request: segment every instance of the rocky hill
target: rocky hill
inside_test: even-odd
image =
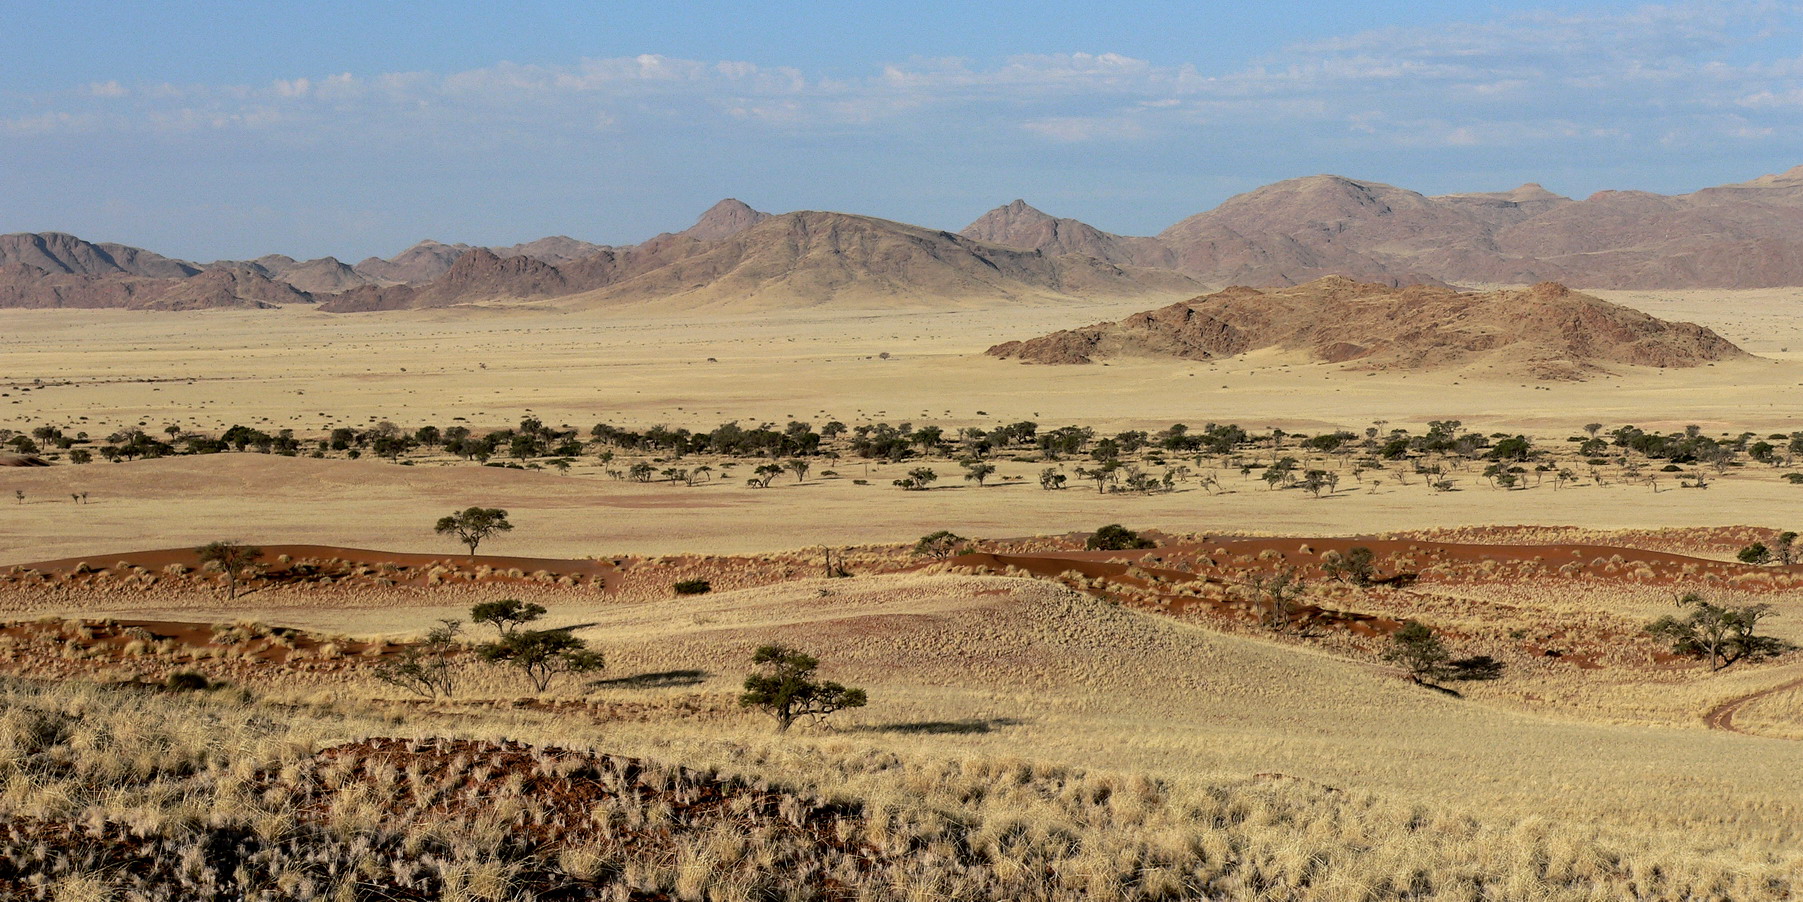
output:
[[[669,261],[633,261],[620,280],[578,300],[591,304],[666,298],[678,302],[748,306],[804,305],[848,301],[910,304],[974,298],[1003,299],[1079,295],[1134,296],[1181,293],[1196,283],[1173,273],[1119,266],[1086,256],[1053,254],[1004,247],[953,234],[875,218],[836,213],[807,211],[772,217],[723,240],[699,243]]]
[[[1329,276],[1303,285],[1270,290],[1235,287],[1111,322],[993,346],[988,355],[1044,364],[1083,364],[1106,358],[1161,357],[1201,360],[1229,357],[1268,348],[1302,353],[1311,359],[1371,370],[1487,367],[1498,373],[1546,379],[1580,379],[1618,366],[1689,367],[1748,355],[1710,330],[1692,324],[1669,322],[1547,282],[1528,289],[1466,293],[1435,286],[1394,287]]]
[[[314,297],[285,282],[273,280],[251,271],[235,269],[207,270],[185,278],[156,278],[121,275],[107,276],[52,272],[25,263],[0,265],[0,308],[117,308],[147,310],[189,310],[223,308],[259,307],[312,302]]]
[[[1293,285],[1331,274],[1391,285],[1448,283],[1525,284],[1549,280],[1592,289],[1749,288],[1803,285],[1803,166],[1784,173],[1675,196],[1609,190],[1575,201],[1529,183],[1511,191],[1430,196],[1394,186],[1326,174],[1284,181],[1230,198],[1214,209],[1184,219],[1150,239],[1108,235],[1076,221],[1055,219],[1018,202],[987,213],[965,231],[1015,246],[1055,251],[1075,245],[1096,256],[1127,253],[1137,262],[1166,265],[1207,284]]]
[[[1054,217],[1035,208],[1019,198],[1008,204],[990,211],[958,233],[976,240],[1004,246],[1037,250],[1054,255],[1079,254],[1122,265],[1163,268],[1174,268],[1176,257],[1163,243],[1153,238],[1123,236],[1105,232],[1074,219]]]

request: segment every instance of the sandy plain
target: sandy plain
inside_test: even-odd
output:
[[[1790,432],[1803,427],[1794,399],[1803,372],[1803,290],[1619,293],[1611,299],[1718,329],[1761,359],[1683,371],[1635,371],[1575,384],[1486,379],[1482,373],[1362,373],[1265,354],[1207,363],[1136,360],[1101,366],[1047,367],[992,360],[980,351],[1000,340],[1117,317],[1145,303],[964,309],[942,312],[818,311],[750,316],[692,311],[657,318],[635,310],[575,315],[528,309],[335,316],[302,309],[150,315],[97,311],[7,311],[0,334],[0,424],[24,431],[45,422],[97,436],[137,424],[154,434],[171,424],[216,434],[235,423],[317,437],[334,426],[466,424],[478,430],[511,426],[527,415],[582,431],[599,421],[630,427],[844,421],[989,426],[1023,420],[1106,430],[1217,422],[1308,432],[1384,424],[1419,429],[1429,419],[1461,419],[1470,430],[1522,432],[1555,446],[1590,421],[1672,431],[1696,423],[1708,433]],[[566,474],[232,455],[3,472],[0,490],[27,492],[26,503],[0,505],[0,564],[210,540],[224,530],[264,542],[310,542],[426,552],[445,546],[425,528],[440,509],[480,504],[511,509],[522,528],[498,541],[497,553],[553,557],[676,552],[743,553],[811,545],[906,541],[937,528],[987,537],[1058,533],[1121,520],[1174,530],[1347,534],[1466,524],[1542,523],[1606,528],[1795,524],[1803,499],[1767,467],[1732,472],[1706,492],[1583,486],[1574,490],[1482,491],[1475,472],[1454,475],[1469,491],[1435,494],[1422,485],[1344,483],[1330,498],[1268,492],[1256,481],[1222,473],[1223,494],[1190,490],[1132,498],[1036,488],[1041,463],[1005,461],[987,487],[968,486],[949,465],[932,492],[898,493],[889,484],[908,468],[855,461],[822,462],[804,484],[784,475],[765,491],[745,488],[743,474],[694,487],[614,481],[590,458]]]

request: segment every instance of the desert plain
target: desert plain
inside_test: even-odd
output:
[[[1803,523],[1803,488],[1743,454],[1717,468],[1590,465],[1574,449],[1590,424],[1733,439],[1795,434],[1803,365],[1803,290],[1592,292],[1657,317],[1706,325],[1754,356],[1687,368],[1621,367],[1579,381],[1535,380],[1478,368],[1374,371],[1271,349],[1212,361],[1132,358],[1059,368],[984,356],[992,344],[1127,316],[1153,303],[1062,299],[916,308],[562,310],[530,303],[336,315],[305,307],[187,312],[0,310],[0,428],[152,436],[291,429],[306,449],[338,428],[466,426],[477,435],[532,419],[586,441],[597,422],[631,430],[828,423],[993,428],[1022,421],[1112,434],[1221,423],[1293,437],[1212,457],[1139,450],[1134,466],[1173,474],[1162,491],[1103,491],[1085,477],[1086,451],[1050,460],[1029,446],[994,448],[983,480],[965,479],[956,452],[864,459],[839,438],[806,470],[747,484],[760,460],[585,445],[581,454],[493,467],[423,448],[398,457],[226,452],[0,470],[0,669],[49,683],[11,685],[5,724],[14,834],[59,849],[58,829],[102,837],[30,892],[144,892],[210,874],[199,863],[135,885],[105,875],[169,854],[208,829],[269,867],[259,898],[837,898],[1786,899],[1803,887],[1803,659],[1794,650],[1713,670],[1645,632],[1687,590],[1723,604],[1770,606],[1760,632],[1803,644],[1803,566],[1740,561],[1740,550]],[[458,692],[417,698],[374,674],[438,623],[505,596],[535,603],[607,661],[537,692],[508,667],[457,657]],[[1431,472],[1302,449],[1293,436],[1418,434],[1448,419],[1479,436],[1528,438],[1546,464],[1500,486],[1477,455]],[[867,690],[869,703],[783,733],[736,701],[754,648],[770,642],[818,654],[823,675]],[[1385,653],[1407,620],[1434,627],[1471,679],[1415,680]],[[471,550],[432,529],[438,517],[472,506],[505,508],[514,527]],[[219,539],[261,546],[266,555],[239,594],[192,553]],[[1286,453],[1337,478],[1325,492],[1279,487],[1257,474]],[[1155,541],[1148,549],[1083,550],[1085,536],[1118,522]],[[1375,551],[1375,580],[1338,579],[1331,564],[1357,545]],[[620,478],[628,464],[655,459],[653,472],[708,466],[709,478]],[[916,492],[895,485],[924,465],[939,478]],[[1270,578],[1299,579],[1294,598],[1270,600]],[[62,828],[97,810],[126,812],[99,826]],[[936,530],[957,534],[957,548],[917,549]],[[175,672],[222,688],[177,694]],[[67,767],[32,763],[64,746]],[[584,797],[588,785],[637,789]]]

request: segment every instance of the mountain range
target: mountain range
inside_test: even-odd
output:
[[[396,255],[348,264],[330,257],[300,261],[276,253],[252,260],[194,263],[119,244],[93,243],[63,233],[0,234],[0,307],[108,307],[176,309],[313,303],[336,313],[535,300],[578,309],[653,301],[704,306],[803,306],[828,303],[931,304],[947,300],[1188,295],[1224,285],[1289,286],[1331,275],[1382,285],[1521,284],[1555,281],[1581,288],[1754,288],[1803,285],[1803,165],[1780,174],[1679,195],[1607,190],[1576,201],[1530,183],[1510,191],[1431,196],[1385,184],[1321,175],[1283,181],[1243,194],[1149,236],[1125,236],[1045,213],[1020,200],[993,209],[957,233],[851,214],[808,211],[772,215],[729,198],[712,207],[692,227],[629,246],[605,246],[559,236],[498,248],[425,240]]]

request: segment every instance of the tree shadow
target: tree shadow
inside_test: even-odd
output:
[[[1486,654],[1450,661],[1448,665],[1450,673],[1447,679],[1465,681],[1486,681],[1499,679],[1503,675],[1504,663]]]
[[[1025,723],[1021,718],[970,718],[953,721],[921,721],[868,725],[862,725],[850,728],[849,732],[927,735],[985,734],[1001,727],[1016,726]]]
[[[712,674],[704,670],[687,669],[636,674],[629,676],[591,681],[585,687],[589,689],[616,688],[635,689],[673,688],[698,686]]]

